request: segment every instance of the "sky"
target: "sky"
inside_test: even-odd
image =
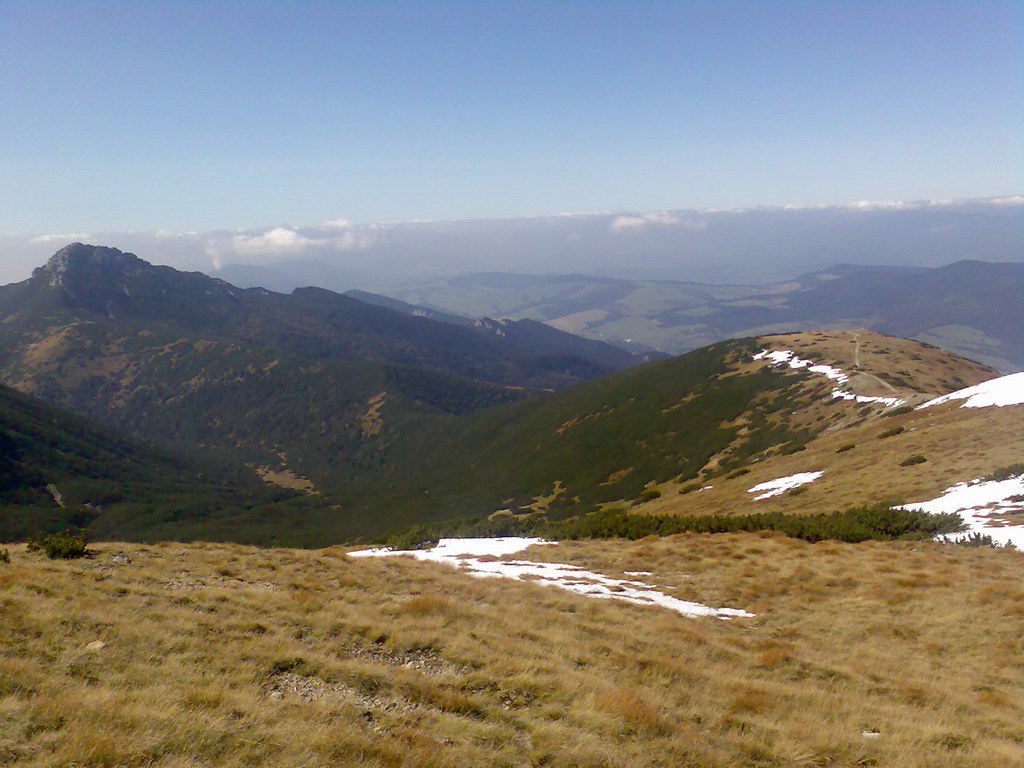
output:
[[[1018,194],[1023,176],[1022,35],[1024,4],[1016,2],[859,1],[557,2],[61,2],[0,0],[0,236],[107,231],[195,231],[296,225],[337,219],[364,222],[528,216],[564,212],[669,209],[981,197]]]

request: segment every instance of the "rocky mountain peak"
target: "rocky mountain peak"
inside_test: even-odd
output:
[[[138,274],[147,264],[133,254],[123,252],[116,248],[91,245],[76,242],[60,248],[36,274],[46,278],[52,287],[68,288],[76,278],[87,273],[102,272],[111,276]]]
[[[202,274],[180,272],[169,267],[153,265],[134,255],[115,248],[77,243],[72,243],[57,251],[45,265],[35,270],[32,280],[39,286],[58,294],[63,306],[114,317],[148,317],[196,321],[217,311],[217,303],[234,305],[237,300],[230,285]]]

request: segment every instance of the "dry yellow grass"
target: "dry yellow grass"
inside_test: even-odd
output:
[[[879,418],[817,437],[802,452],[770,458],[747,466],[748,471],[737,477],[724,476],[705,481],[713,487],[705,491],[680,494],[680,483],[666,483],[660,486],[662,497],[634,508],[638,512],[661,514],[742,514],[772,511],[791,513],[831,511],[873,502],[923,501],[935,497],[954,483],[976,479],[1000,467],[1021,461],[1024,456],[1024,407],[969,409],[954,403],[905,414]],[[748,490],[759,483],[806,471],[823,471],[823,475],[797,495],[785,494],[755,502]],[[924,455],[926,463],[900,467],[900,462],[913,455]],[[879,437],[884,431],[902,426],[902,433],[883,439]],[[847,444],[856,447],[839,452]]]
[[[633,508],[642,513],[691,515],[766,512],[824,512],[876,502],[907,502],[928,500],[955,483],[976,479],[995,469],[1024,460],[1024,407],[962,408],[958,402],[897,415],[884,406],[831,400],[831,383],[795,413],[784,416],[792,423],[816,429],[829,425],[801,451],[787,455],[776,455],[746,465],[736,477],[720,476],[703,482],[714,487],[699,492],[679,493],[693,482],[667,482],[657,486],[663,496]],[[860,394],[902,397],[917,404],[953,390],[978,383],[998,375],[989,368],[916,342],[865,331],[787,333],[762,339],[766,348],[795,350],[799,355],[821,354],[821,361],[852,373],[856,356],[862,373],[843,387]],[[748,490],[759,483],[807,471],[823,471],[823,477],[793,493],[754,502]],[[920,391],[889,385],[885,376],[912,382]],[[925,456],[925,463],[900,466],[910,456]],[[885,431],[898,428],[903,431],[891,437],[879,438]],[[820,376],[811,378],[808,388],[825,380]]]
[[[743,534],[574,543],[532,549],[530,557],[578,563],[616,576],[626,570],[652,570],[646,580],[681,598],[757,611],[757,618],[729,622],[686,619],[666,610],[597,600],[530,583],[468,577],[440,565],[403,559],[350,559],[338,548],[317,551],[263,550],[234,545],[95,545],[95,559],[53,563],[13,546],[11,563],[0,566],[0,763],[15,766],[622,766],[876,766],[1004,768],[1024,764],[1023,553],[925,544],[813,545],[780,537]],[[133,562],[113,563],[115,551],[124,551]]]

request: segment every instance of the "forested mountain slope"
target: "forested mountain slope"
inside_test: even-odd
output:
[[[558,334],[558,345],[507,333],[501,323],[464,327],[411,316],[318,289],[304,289],[287,296],[258,289],[243,290],[204,275],[151,266],[137,257],[113,249],[75,244],[61,250],[26,282],[0,287],[0,381],[121,429],[130,435],[186,450],[201,448],[274,474],[290,473],[316,486],[346,484],[361,471],[355,449],[389,439],[392,427],[426,413],[461,413],[600,374],[636,361],[629,353],[595,342]]]

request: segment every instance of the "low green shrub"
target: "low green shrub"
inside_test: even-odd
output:
[[[846,444],[840,447],[836,451],[836,453],[841,453],[846,452],[855,448],[857,446],[852,443],[850,444]]]
[[[905,431],[904,427],[900,426],[885,431],[879,434],[878,437],[880,439],[884,439],[900,434]]]
[[[32,552],[41,552],[51,559],[74,559],[86,556],[87,552],[88,539],[83,532],[73,532],[69,530],[62,533],[56,533],[32,539],[28,543],[28,550]]]
[[[813,542],[829,539],[854,543],[869,540],[930,539],[939,534],[958,532],[964,528],[960,515],[953,513],[932,515],[919,510],[903,510],[881,503],[828,513],[810,514],[789,514],[774,512],[730,516],[722,515],[686,516],[635,514],[622,507],[615,507],[563,520],[550,520],[540,516],[518,519],[505,516],[493,520],[486,518],[434,523],[417,526],[386,538],[385,543],[395,548],[407,549],[419,546],[430,546],[442,537],[518,536],[536,536],[552,540],[602,538],[637,539],[652,535],[661,536],[688,532],[713,533],[777,531],[791,537]]]
[[[977,532],[972,532],[967,536],[958,538],[953,542],[958,545],[972,547],[989,547],[994,548],[998,546],[990,535]]]
[[[945,749],[951,751],[964,749],[968,748],[974,744],[974,740],[965,735],[959,734],[948,734],[937,740],[938,744]]]
[[[923,463],[927,461],[926,457],[919,455],[913,455],[899,462],[899,466],[904,467],[911,466]]]
[[[830,539],[855,543],[868,540],[929,539],[939,534],[959,531],[964,527],[960,516],[954,513],[933,515],[917,510],[902,510],[883,503],[829,513],[805,515],[774,512],[731,516],[718,515],[680,516],[632,514],[619,507],[550,524],[539,529],[537,534],[554,539],[608,538],[638,539],[650,535],[669,535],[686,532],[707,533],[777,531],[789,536],[813,542]]]
[[[635,506],[661,497],[662,495],[661,491],[657,489],[649,489],[644,491],[638,496],[634,500],[632,503]]]
[[[272,675],[279,675],[291,672],[298,672],[306,668],[306,660],[301,657],[287,657],[275,660],[270,666],[269,673]]]
[[[5,549],[0,549],[0,562],[5,563],[10,563],[10,556],[9,552]]]
[[[914,407],[909,405],[902,405],[890,411],[885,415],[890,416],[896,416],[906,414],[912,412],[914,409]]]
[[[1019,476],[1024,475],[1024,463],[1014,463],[997,469],[982,478],[985,481],[1004,481]]]

